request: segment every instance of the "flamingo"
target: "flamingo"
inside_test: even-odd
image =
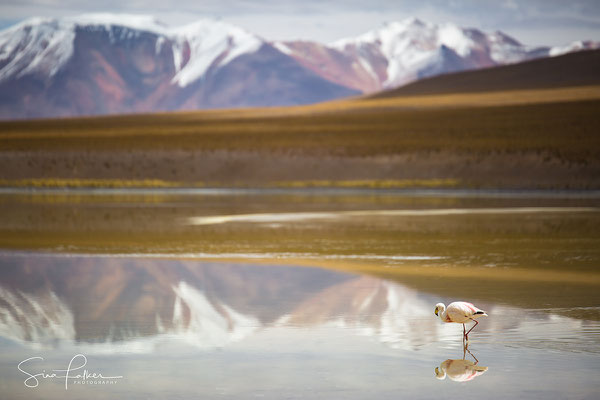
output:
[[[488,316],[485,311],[481,310],[469,302],[457,301],[449,304],[447,308],[443,303],[438,303],[435,308],[435,314],[440,317],[441,320],[446,323],[463,323],[463,338],[468,341],[468,335],[478,323],[477,318],[484,316]],[[465,323],[469,321],[476,322],[469,331],[466,332]]]

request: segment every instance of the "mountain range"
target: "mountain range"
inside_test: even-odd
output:
[[[204,19],[182,27],[169,27],[149,16],[93,14],[64,18],[32,18],[0,32],[0,119],[57,117],[221,108],[279,106],[307,104],[391,89],[426,77],[458,71],[491,67],[600,47],[600,42],[576,42],[564,47],[533,47],[524,45],[502,32],[485,33],[477,29],[459,27],[453,24],[432,24],[413,18],[388,24],[357,37],[344,39],[328,44],[304,41],[278,42],[269,41],[224,22]]]

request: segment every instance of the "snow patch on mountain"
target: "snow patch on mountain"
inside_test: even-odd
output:
[[[293,54],[293,50],[288,47],[287,45],[282,42],[275,42],[271,44],[278,50],[283,53],[287,55],[291,55]]]
[[[552,47],[549,51],[549,55],[552,57],[561,55],[572,52],[584,50],[589,50],[596,49],[600,48],[600,42],[584,41],[576,41],[564,46],[558,46]]]
[[[461,56],[465,57],[469,55],[475,45],[474,41],[460,28],[453,24],[448,23],[439,26],[437,38],[438,40],[438,45],[444,45],[452,49]]]
[[[52,292],[36,295],[28,294],[0,287],[0,333],[0,337],[5,338],[21,343],[33,343],[38,347],[44,347],[58,340],[74,340],[75,336],[74,317],[68,306]]]
[[[370,76],[376,80],[378,79],[378,77],[372,66],[369,63],[364,57],[359,57],[358,60],[360,64]]]
[[[223,66],[242,54],[255,52],[260,48],[263,42],[255,36],[246,32],[240,28],[219,21],[201,20],[178,29],[174,29],[170,32],[177,44],[177,50],[180,54],[174,54],[175,67],[177,72],[172,81],[184,87],[202,77],[211,66]],[[189,61],[182,66],[186,42],[189,46],[190,52]]]
[[[176,295],[174,306],[172,329],[170,333],[177,335],[185,341],[200,348],[216,348],[243,339],[258,329],[263,325],[256,318],[242,314],[225,304],[211,302],[204,293],[183,281],[173,288]]]
[[[54,76],[62,66],[66,63],[73,53],[73,42],[75,35],[70,22],[41,18],[34,18],[25,21],[0,33],[0,78],[0,82],[13,77],[18,78],[28,74],[39,73],[49,77]]]

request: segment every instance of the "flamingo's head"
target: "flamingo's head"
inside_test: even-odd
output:
[[[443,303],[440,303],[436,304],[435,310],[434,312],[436,316],[439,316],[439,313],[443,313],[444,312],[446,307],[445,306]]]
[[[435,374],[437,379],[440,380],[444,380],[446,377],[446,373],[444,369],[439,367],[436,367],[435,370]]]

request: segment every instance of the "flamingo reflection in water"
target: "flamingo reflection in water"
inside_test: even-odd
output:
[[[443,380],[448,376],[451,380],[459,382],[468,382],[485,373],[488,369],[488,367],[478,366],[479,360],[471,353],[466,345],[463,348],[463,358],[454,360],[450,359],[442,362],[439,367],[435,368],[436,379]],[[466,353],[472,356],[475,362],[466,359]]]

